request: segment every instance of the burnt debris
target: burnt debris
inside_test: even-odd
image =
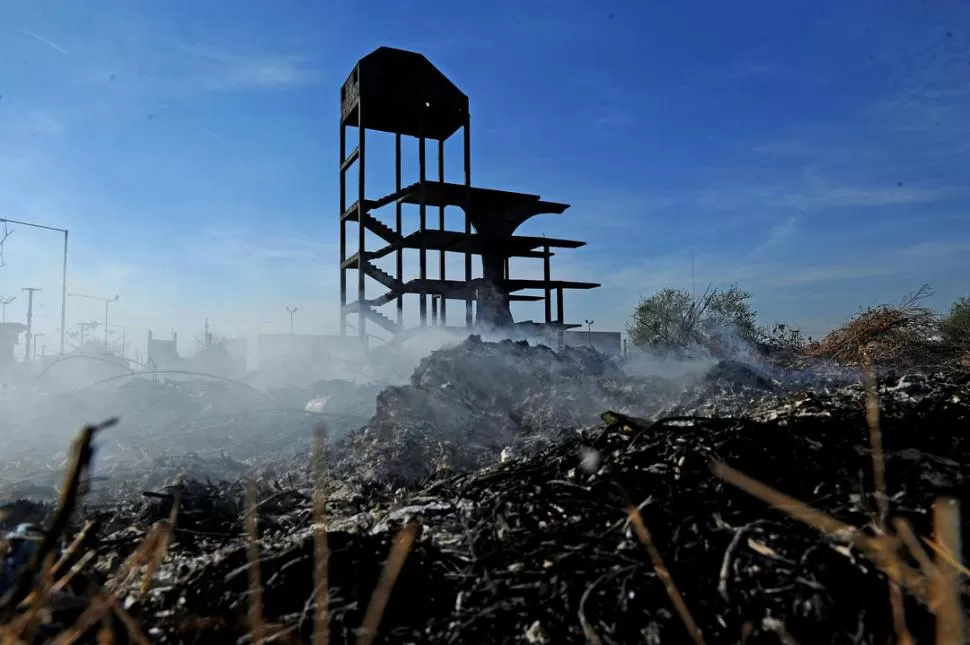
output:
[[[354,642],[396,534],[408,522],[420,521],[423,529],[403,564],[380,622],[378,642],[482,643],[515,642],[692,643],[628,515],[627,502],[636,506],[707,643],[819,643],[885,643],[894,636],[887,579],[876,564],[841,537],[821,534],[716,478],[709,467],[715,459],[870,534],[876,509],[863,387],[848,377],[796,380],[735,363],[719,363],[692,376],[635,378],[599,354],[579,348],[558,352],[521,343],[486,343],[474,338],[423,360],[408,384],[382,391],[371,422],[342,439],[328,440],[325,519],[328,531],[330,639],[336,643]],[[111,504],[86,504],[61,541],[67,544],[89,519],[93,554],[71,585],[52,600],[54,627],[72,625],[88,603],[85,595],[104,583],[176,509],[170,542],[143,596],[143,571],[112,587],[151,642],[237,643],[250,632],[245,479],[254,479],[263,619],[270,632],[307,643],[313,627],[315,542],[309,440],[300,454],[281,451],[206,480],[203,467],[154,487],[122,491]],[[907,519],[920,536],[932,535],[930,507],[939,495],[966,499],[970,446],[965,431],[970,413],[970,371],[957,370],[879,376],[878,393],[891,515]],[[906,624],[919,643],[933,640],[933,615],[916,598],[905,597]],[[20,502],[0,529],[49,519],[50,509]],[[123,626],[115,625],[120,643],[129,638]]]

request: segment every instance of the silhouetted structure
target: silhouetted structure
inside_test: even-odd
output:
[[[575,326],[564,323],[563,290],[599,287],[595,283],[552,281],[550,261],[554,248],[580,248],[585,242],[514,235],[516,228],[538,214],[562,214],[569,205],[543,201],[535,195],[472,187],[471,176],[469,100],[465,95],[421,54],[383,47],[360,60],[341,89],[340,148],[340,252],[341,334],[346,335],[349,314],[357,313],[356,331],[362,339],[367,339],[366,324],[368,320],[395,334],[403,330],[403,295],[416,294],[419,299],[421,327],[428,324],[428,298],[432,299],[432,324],[440,323],[446,325],[448,300],[465,301],[465,326],[472,327],[477,313],[477,324],[503,327],[515,324],[510,311],[510,301],[545,301],[545,329],[561,331]],[[395,192],[373,200],[366,197],[366,175],[367,129],[395,134],[394,168]],[[445,182],[445,141],[461,130],[463,134],[464,175],[462,184]],[[406,136],[418,139],[418,182],[402,186],[402,139]],[[543,258],[543,279],[513,279],[509,274],[509,258]],[[448,252],[464,254],[464,277],[458,280],[446,278],[446,256]],[[419,277],[405,281],[403,273],[404,250],[418,250]],[[460,207],[464,215],[464,231],[450,231],[445,228],[445,207]],[[402,230],[403,205],[416,205],[419,210],[419,228],[411,233]],[[427,178],[427,139],[437,142],[437,180]],[[374,211],[393,204],[396,222],[393,229],[378,219]],[[348,303],[348,271],[357,271],[357,300]],[[368,277],[385,288],[383,295],[368,299],[365,295]],[[394,275],[378,267],[374,261],[394,254]],[[428,276],[428,252],[437,253],[438,277]],[[357,146],[347,154],[347,127],[357,128]],[[377,308],[396,301],[396,321],[382,314]],[[472,278],[472,256],[482,257],[482,277]],[[367,249],[366,235],[368,231],[383,241],[379,248]],[[356,244],[348,245],[347,222],[356,222]],[[347,174],[357,164],[357,190],[347,186]],[[438,209],[438,228],[428,227],[428,208]],[[532,295],[520,292],[540,290],[543,295]],[[557,313],[553,318],[553,294]],[[348,206],[353,194],[357,200]],[[351,245],[357,250],[348,254]]]
[[[0,367],[10,364],[15,363],[14,352],[14,348],[19,342],[19,338],[22,333],[27,330],[27,326],[20,323],[5,323],[0,323]]]

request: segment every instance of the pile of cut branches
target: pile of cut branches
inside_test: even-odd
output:
[[[924,286],[906,298],[898,305],[886,304],[870,308],[858,314],[849,322],[818,341],[812,342],[805,347],[804,354],[807,358],[825,360],[848,366],[860,366],[870,361],[883,365],[911,365],[925,362],[932,359],[944,349],[935,337],[939,329],[939,317],[934,311],[921,305],[922,300],[932,294],[928,286]]]

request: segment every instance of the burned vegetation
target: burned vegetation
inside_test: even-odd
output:
[[[425,358],[405,385],[385,389],[377,396],[376,413],[364,426],[345,434],[305,431],[298,450],[261,446],[258,453],[205,475],[205,457],[169,458],[165,476],[99,484],[91,439],[110,444],[116,428],[87,428],[75,441],[57,501],[12,500],[3,508],[6,537],[1,629],[4,642],[103,642],[212,643],[258,642],[535,643],[814,643],[959,642],[968,600],[958,503],[968,494],[970,371],[956,359],[917,365],[910,351],[891,369],[859,370],[881,337],[866,337],[867,351],[851,354],[862,332],[843,333],[800,350],[797,371],[763,361],[704,360],[676,375],[630,376],[630,367],[582,347],[558,351],[521,342],[488,343],[474,337]],[[886,337],[899,348],[901,325],[888,322]]]

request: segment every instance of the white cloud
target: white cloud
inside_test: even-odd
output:
[[[898,271],[898,267],[887,263],[872,266],[862,265],[831,265],[809,266],[786,271],[782,266],[775,267],[778,272],[763,281],[766,286],[782,287],[805,286],[811,286],[829,282],[841,282],[858,279],[892,275]]]
[[[28,36],[34,39],[52,49],[65,56],[69,55],[66,49],[57,43],[33,31],[24,28],[23,32]]]
[[[327,264],[335,264],[337,260],[337,245],[314,238],[242,229],[201,228],[181,238],[181,254],[184,260],[194,265],[230,267],[240,269],[262,269],[264,264],[285,264],[304,266],[311,265],[317,267]]]
[[[317,71],[309,66],[308,58],[298,55],[263,54],[238,54],[197,46],[186,46],[179,48],[190,71],[189,84],[213,91],[227,91],[261,89],[276,89],[309,85],[320,80]]]
[[[302,55],[266,52],[228,51],[196,45],[172,45],[168,43],[160,43],[153,47],[124,48],[118,47],[107,50],[98,60],[90,62],[74,73],[75,82],[84,86],[96,86],[102,89],[110,88],[114,94],[151,95],[156,102],[159,97],[175,97],[200,93],[287,89],[316,84],[321,76],[308,57]]]
[[[767,233],[766,238],[763,242],[753,249],[752,255],[760,255],[775,250],[782,246],[794,237],[798,230],[799,220],[794,217],[789,217],[772,226]]]
[[[970,253],[970,242],[929,242],[921,243],[905,248],[900,252],[904,255],[915,258],[938,258],[962,254]]]
[[[890,185],[863,183],[858,184],[835,182],[823,177],[815,171],[807,170],[802,178],[788,184],[768,183],[744,183],[728,184],[700,191],[696,194],[697,206],[714,210],[732,210],[750,208],[774,209],[783,208],[807,212],[827,208],[854,207],[873,207],[903,205],[930,204],[961,193],[962,189],[947,186],[925,187],[894,183]]]
[[[53,136],[61,134],[64,130],[64,126],[62,122],[46,111],[40,110],[35,110],[29,112],[19,119],[15,118],[7,125],[2,129],[6,132],[18,136],[33,136],[42,135]]]

